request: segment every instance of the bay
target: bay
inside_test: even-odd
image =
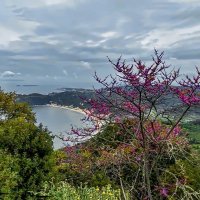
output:
[[[46,127],[47,127],[49,131],[51,131],[53,135],[58,135],[62,134],[66,136],[67,136],[67,131],[68,133],[71,129],[71,125],[78,127],[83,127],[83,123],[81,120],[84,116],[83,114],[66,109],[57,107],[47,106],[35,106],[32,108],[34,113],[36,114],[37,124],[41,123]],[[67,145],[67,143],[56,137],[55,137],[53,143],[54,141],[54,149],[58,149],[63,147]]]

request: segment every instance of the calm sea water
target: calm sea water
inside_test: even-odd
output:
[[[61,108],[46,106],[35,106],[37,107],[33,107],[33,112],[37,113],[36,114],[37,122],[38,124],[41,123],[49,129],[54,135],[58,135],[62,134],[67,135],[67,131],[70,131],[71,127],[71,125],[79,127],[82,127],[83,125],[82,121],[80,120],[84,117],[82,114],[65,109]],[[54,139],[54,148],[57,149],[65,146],[67,144],[60,139],[56,137]]]
[[[57,89],[65,86],[61,85],[23,85],[23,82],[15,83],[17,82],[1,82],[0,85],[1,89],[5,91],[6,92],[16,92],[18,94],[28,94],[35,93],[48,94],[52,92],[61,92]]]

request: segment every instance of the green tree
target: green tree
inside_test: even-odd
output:
[[[18,159],[7,152],[0,149],[0,188],[0,197],[6,197],[3,199],[14,199],[15,195],[14,192],[20,180],[19,171]]]
[[[15,185],[14,191],[19,199],[29,199],[30,191],[38,191],[40,188],[43,182],[49,179],[53,165],[52,155],[53,153],[53,145],[52,138],[48,130],[42,127],[42,125],[37,126],[35,125],[36,119],[30,108],[27,104],[23,103],[16,103],[16,95],[13,93],[5,93],[2,91],[0,91],[0,150],[8,153],[11,157],[9,156],[10,162],[14,162],[20,167],[17,171],[17,182],[12,176],[7,178],[12,182],[8,191],[13,189],[12,184]],[[15,172],[10,168],[7,170],[11,170],[11,174]],[[2,174],[6,165],[1,170]],[[0,191],[4,186],[0,185]]]

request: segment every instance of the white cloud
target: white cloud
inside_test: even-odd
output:
[[[16,1],[11,0],[7,0],[6,3],[7,5],[12,6],[17,5],[15,6],[20,5],[20,7],[33,8],[43,7],[48,6],[60,5],[64,4],[62,5],[69,7],[73,7],[81,3],[87,1],[85,0],[36,0],[32,1],[24,0],[14,0]]]
[[[126,24],[131,21],[131,19],[127,17],[122,17],[124,18],[121,18],[118,20],[116,25],[118,26],[116,27],[120,27]]]
[[[63,74],[66,76],[68,76],[68,74],[67,70],[63,70]]]
[[[46,44],[55,45],[59,44],[59,41],[52,37],[52,35],[48,36],[44,35],[46,36],[40,36],[32,34],[32,36],[29,36],[29,38],[32,42],[36,42],[40,43],[41,42],[45,42]]]
[[[81,65],[86,69],[92,69],[91,66],[89,62],[81,61]]]
[[[16,56],[12,56],[10,57],[14,60],[21,60],[19,61],[25,60],[29,61],[30,59],[30,61],[35,60],[48,60],[48,57],[44,56],[38,56],[30,55],[32,56],[24,55],[14,55]]]
[[[89,40],[84,41],[86,42],[77,41],[73,41],[73,44],[78,47],[98,47],[102,45],[103,44],[108,41],[108,39],[94,40],[89,39]]]
[[[84,0],[42,0],[48,5],[65,4],[63,5],[67,6],[72,7],[80,3],[84,2]]]
[[[67,0],[43,0],[47,5],[51,5],[62,4],[68,2],[70,4],[72,4],[74,2],[70,0],[66,1]]]
[[[117,32],[113,31],[107,31],[109,32],[105,32],[100,35],[104,38],[110,38],[115,37],[119,34]]]
[[[104,39],[96,41],[91,40],[87,40],[86,43],[82,43],[82,46],[93,47],[98,47],[99,46],[107,41],[107,39]]]
[[[0,26],[0,46],[4,46],[3,47],[7,46],[10,42],[20,40],[20,33],[19,33],[15,31],[5,27],[1,25]]]
[[[150,49],[151,51],[154,47],[157,48],[161,49],[166,48],[172,48],[172,46],[175,47],[177,42],[188,39],[191,39],[195,37],[200,37],[200,25],[198,25],[196,26],[184,28],[179,28],[170,30],[168,29],[158,29],[151,31],[142,39],[141,43],[143,48]]]
[[[0,48],[9,48],[10,43],[12,42],[21,41],[21,37],[25,35],[34,35],[34,31],[39,25],[39,23],[37,22],[27,21],[23,20],[13,19],[12,23],[7,23],[1,22],[0,29]]]
[[[10,71],[3,71],[5,72],[1,73],[1,77],[7,77],[5,78],[12,77],[13,77],[17,75],[21,75],[21,73],[17,73]]]
[[[134,37],[134,35],[128,35],[124,37],[124,40],[126,40],[130,39]]]
[[[188,4],[195,3],[200,3],[200,1],[198,0],[169,0],[169,2],[181,3],[179,4],[184,3],[190,3]]]

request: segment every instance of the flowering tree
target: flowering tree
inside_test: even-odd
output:
[[[90,125],[83,129],[78,129],[72,128],[72,133],[77,136],[76,141],[83,141],[84,138],[99,138],[113,144],[109,146],[109,150],[106,146],[99,148],[99,155],[97,165],[102,167],[110,163],[117,169],[116,173],[118,176],[122,190],[124,192],[124,184],[120,174],[122,173],[121,167],[128,163],[131,166],[135,166],[135,171],[130,176],[134,177],[129,188],[132,192],[135,198],[142,199],[151,200],[158,196],[162,199],[166,198],[169,194],[176,195],[178,184],[184,185],[186,180],[174,175],[174,188],[169,188],[167,184],[159,180],[163,174],[172,173],[166,170],[171,163],[175,163],[180,158],[185,156],[188,151],[188,143],[180,125],[181,121],[189,109],[200,102],[200,97],[198,91],[200,84],[200,71],[196,67],[196,75],[191,78],[189,76],[181,77],[178,70],[170,70],[163,60],[163,52],[159,53],[155,49],[155,55],[152,59],[153,63],[149,66],[145,65],[142,61],[134,60],[133,64],[128,64],[120,57],[116,63],[109,59],[109,61],[113,66],[116,71],[116,77],[110,76],[104,79],[100,79],[95,73],[95,78],[103,87],[95,91],[95,98],[84,101],[91,106],[86,112],[86,121],[90,121]],[[115,139],[108,138],[106,134],[106,128],[113,125],[118,128],[114,130]]]

